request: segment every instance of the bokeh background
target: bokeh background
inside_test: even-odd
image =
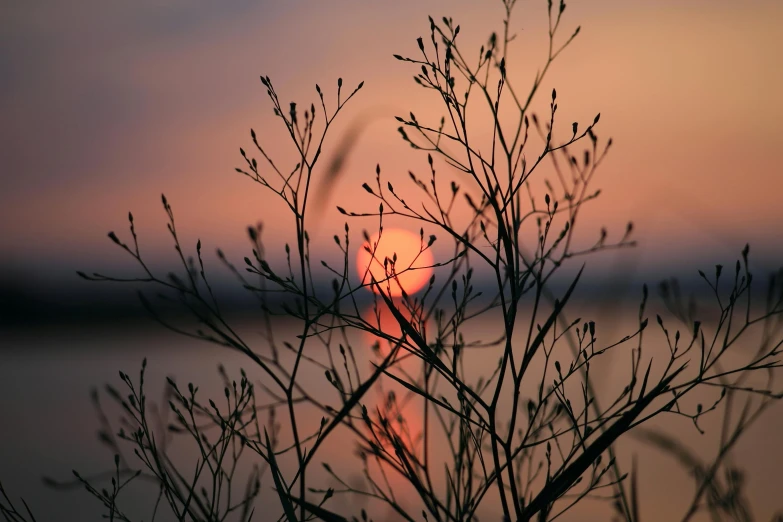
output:
[[[38,361],[69,361],[84,367],[114,334],[104,323],[100,342],[85,331],[137,308],[131,289],[91,285],[76,278],[75,270],[135,274],[129,259],[105,238],[110,229],[127,238],[127,211],[133,211],[145,255],[155,267],[174,267],[176,262],[160,204],[160,193],[167,194],[186,245],[202,239],[209,266],[220,272],[210,253],[218,246],[239,263],[247,253],[246,226],[263,221],[270,258],[280,259],[293,225],[274,198],[233,170],[242,163],[238,147],[251,148],[249,129],[253,126],[284,166],[295,161],[258,77],[271,77],[283,103],[317,101],[315,83],[320,83],[332,105],[338,76],[348,89],[365,82],[326,142],[327,153],[353,121],[368,114],[378,115],[361,135],[313,237],[313,250],[333,255],[332,234],[341,232],[344,219],[333,206],[363,210],[362,182],[372,180],[378,162],[389,180],[406,180],[408,170],[426,171],[426,159],[400,141],[392,115],[435,112],[439,101],[413,84],[414,67],[393,59],[391,54],[416,55],[416,37],[428,35],[427,15],[450,16],[460,25],[464,48],[479,47],[493,30],[502,30],[500,0],[401,1],[397,2],[278,0],[209,2],[204,0],[51,1],[0,4],[0,297],[5,394],[0,404],[18,423],[12,440],[8,423],[0,431],[5,440],[20,441],[28,430],[45,428],[24,423],[25,409],[7,397],[25,390]],[[615,144],[596,180],[603,196],[583,216],[584,232],[595,235],[602,224],[617,238],[632,219],[640,245],[632,251],[597,258],[588,265],[598,279],[621,268],[634,281],[655,281],[670,275],[688,278],[718,262],[730,266],[748,241],[755,271],[764,273],[783,261],[783,173],[779,156],[783,143],[783,68],[781,64],[783,4],[776,0],[655,0],[583,0],[567,6],[561,39],[581,24],[581,33],[553,66],[540,92],[556,87],[564,136],[573,120],[587,124],[600,111],[599,137],[613,137]],[[519,85],[529,82],[546,57],[546,1],[526,0],[514,14],[511,78]],[[78,392],[85,391],[102,366],[79,377]],[[543,113],[549,103],[545,94],[533,107]]]
[[[245,227],[281,210],[268,195],[232,170],[242,164],[237,147],[250,148],[249,129],[255,127],[265,142],[275,146],[283,132],[257,76],[270,75],[284,102],[316,102],[315,82],[333,96],[338,76],[351,88],[364,79],[366,87],[347,109],[326,146],[334,145],[350,121],[367,112],[389,115],[373,122],[359,140],[332,203],[345,205],[363,198],[361,183],[372,179],[376,162],[391,179],[404,179],[408,169],[424,171],[425,160],[400,141],[392,116],[435,106],[438,102],[411,82],[415,67],[393,60],[391,54],[417,54],[415,38],[428,33],[427,15],[448,15],[461,25],[465,48],[477,47],[501,24],[502,4],[492,1],[414,2],[198,2],[169,0],[120,3],[80,0],[75,2],[5,3],[0,36],[0,210],[0,264],[7,280],[38,286],[77,285],[73,270],[128,266],[104,236],[108,230],[126,231],[126,211],[133,210],[148,257],[168,260],[171,252],[158,197],[162,191],[169,197],[186,238],[237,253],[245,252]],[[778,55],[783,39],[776,27],[783,15],[781,2],[592,0],[567,6],[562,37],[581,24],[582,34],[555,64],[540,92],[556,87],[564,134],[571,121],[589,122],[598,111],[603,115],[598,136],[613,137],[616,145],[597,181],[604,194],[585,219],[619,233],[630,218],[637,226],[639,269],[657,276],[692,273],[697,266],[732,262],[746,241],[751,243],[755,262],[770,267],[781,253],[780,161],[783,77]],[[545,2],[529,1],[517,7],[511,76],[520,86],[542,66],[546,51]],[[282,252],[287,220],[267,232],[271,256]],[[325,245],[343,220],[331,204],[321,228]],[[548,102],[545,94],[536,107],[543,112]]]

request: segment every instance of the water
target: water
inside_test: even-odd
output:
[[[175,376],[181,386],[190,381],[200,386],[206,397],[223,397],[216,367],[222,362],[231,376],[239,379],[238,368],[245,367],[254,381],[262,375],[239,353],[184,338],[147,323],[111,328],[79,327],[7,332],[0,359],[0,479],[13,499],[23,495],[40,521],[98,521],[104,512],[98,502],[78,487],[66,492],[43,486],[43,474],[59,480],[72,480],[71,469],[77,468],[84,476],[112,469],[112,452],[97,441],[98,421],[90,400],[90,389],[108,381],[120,388],[119,369],[137,379],[142,357],[148,357],[147,383],[150,400],[160,401],[166,376]],[[748,497],[758,520],[768,520],[774,511],[783,508],[779,495],[783,454],[779,435],[783,426],[783,409],[779,403],[748,431],[734,451],[732,461],[746,473]],[[625,471],[630,471],[631,456],[636,455],[639,472],[643,520],[676,520],[685,510],[693,493],[693,482],[672,457],[628,437],[617,447]],[[700,436],[688,419],[671,415],[656,423],[706,459],[717,451],[718,415],[712,413],[701,424],[709,433]],[[626,345],[595,363],[593,373],[599,397],[610,397],[626,383],[631,345]],[[315,462],[328,461],[337,472],[355,481],[361,481],[359,462],[348,433],[343,433],[321,449]],[[605,317],[597,317],[599,338],[617,339],[634,330],[633,312],[619,317],[608,312]],[[148,520],[156,489],[143,484],[129,491],[130,510]],[[606,501],[588,500],[559,520],[607,519],[609,511]],[[336,511],[351,506],[350,513],[357,514],[362,505],[369,507],[374,520],[396,520],[389,512],[350,495],[331,502]],[[268,473],[262,483],[263,492],[254,520],[266,520],[279,510]],[[499,351],[473,351],[465,359],[472,372],[488,374],[497,360]],[[337,397],[320,370],[305,370],[302,377],[318,397]],[[497,323],[484,320],[465,332],[466,337],[480,337],[486,340],[497,336]],[[314,466],[310,484],[324,486],[335,485],[319,466]],[[482,520],[500,520],[495,498],[489,498]],[[317,428],[321,413],[301,419],[305,433]],[[278,339],[296,340],[290,325],[278,325]],[[411,419],[420,418],[421,404],[413,399],[405,413]],[[433,459],[445,456],[444,443],[433,443]],[[357,353],[360,367],[369,367],[371,352]],[[243,330],[252,336],[261,326],[244,321]],[[366,347],[374,341],[365,335],[353,341]],[[183,462],[190,462],[187,450],[173,452]],[[648,349],[662,362],[662,346]],[[583,317],[588,318],[597,310],[582,306]],[[107,411],[116,418],[117,408],[109,407]],[[412,421],[409,429],[416,431],[422,429]],[[742,357],[741,349],[730,357]],[[655,334],[649,333],[648,342],[653,342]],[[703,403],[710,404],[706,393]]]

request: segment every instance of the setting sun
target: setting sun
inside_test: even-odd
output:
[[[433,257],[429,249],[420,252],[422,245],[420,236],[405,229],[383,229],[383,234],[377,233],[370,237],[369,243],[365,242],[359,250],[357,257],[357,269],[363,284],[369,284],[373,278],[378,281],[386,280],[391,274],[392,259],[396,253],[397,259],[395,265],[396,278],[383,283],[384,290],[388,289],[389,293],[393,296],[402,296],[402,289],[409,294],[416,292],[426,284],[432,273]],[[389,259],[387,269],[383,268],[385,258]],[[366,249],[374,250],[374,256]]]

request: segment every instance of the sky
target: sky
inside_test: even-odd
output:
[[[325,214],[313,228],[314,248],[333,256],[332,234],[341,232],[344,218],[333,209],[336,204],[363,211],[373,207],[360,185],[373,179],[376,162],[399,185],[406,183],[407,171],[426,172],[426,159],[399,141],[393,114],[440,114],[439,101],[413,84],[414,67],[393,59],[392,54],[416,55],[416,37],[428,34],[427,15],[452,17],[462,28],[463,47],[478,47],[493,30],[501,30],[501,1],[362,2],[357,0],[228,1],[142,0],[130,3],[78,0],[71,2],[5,2],[0,9],[0,264],[6,273],[34,284],[47,279],[74,280],[74,270],[129,271],[132,265],[105,237],[110,229],[127,238],[127,211],[133,211],[145,255],[165,267],[175,262],[159,197],[164,192],[173,206],[184,242],[192,245],[200,237],[207,252],[219,246],[239,260],[247,254],[245,226],[262,220],[269,251],[281,253],[293,222],[271,195],[233,171],[242,164],[239,147],[251,148],[250,127],[286,164],[294,162],[258,75],[270,76],[283,103],[316,101],[315,83],[322,85],[329,102],[340,76],[348,89],[365,80],[365,86],[341,116],[326,144],[326,157],[351,123],[366,114],[379,114],[359,140]],[[564,17],[562,39],[580,24],[580,35],[555,63],[540,92],[556,87],[563,134],[574,120],[586,124],[600,111],[599,137],[612,136],[615,144],[596,181],[603,195],[584,215],[583,234],[591,240],[604,224],[616,238],[633,219],[640,247],[621,258],[651,276],[690,273],[715,263],[732,263],[747,241],[760,267],[773,269],[783,256],[780,149],[783,144],[783,69],[779,65],[781,2],[593,0],[570,3]],[[511,24],[518,37],[512,45],[509,75],[518,85],[528,85],[546,54],[546,1],[520,0]],[[542,95],[533,108],[544,113],[549,100]],[[375,223],[359,221],[353,230],[372,227]]]

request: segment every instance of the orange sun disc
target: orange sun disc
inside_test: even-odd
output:
[[[382,234],[377,233],[370,237],[369,243],[365,242],[359,250],[357,257],[357,269],[363,284],[369,285],[373,278],[380,283],[383,290],[393,296],[401,296],[403,288],[408,295],[414,293],[426,285],[432,273],[433,256],[429,249],[419,252],[423,246],[420,236],[404,229],[384,228]],[[373,292],[377,292],[377,287],[372,285]],[[397,257],[396,262],[392,263],[395,253]],[[385,269],[384,260],[388,258]]]

